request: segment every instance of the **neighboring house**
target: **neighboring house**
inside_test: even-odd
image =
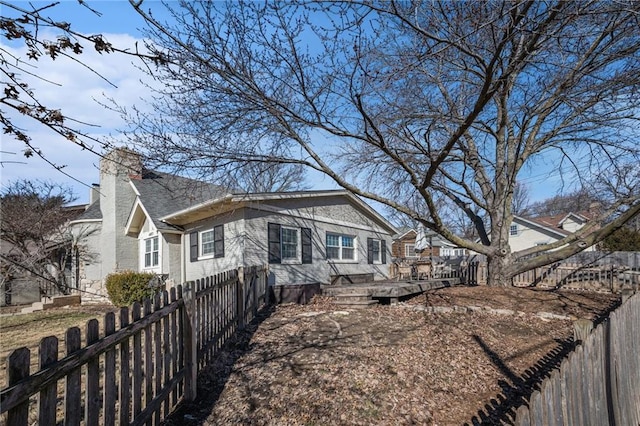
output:
[[[109,273],[125,270],[147,271],[162,275],[170,282],[176,284],[243,266],[269,264],[270,285],[328,283],[331,275],[372,274],[376,280],[388,278],[391,238],[397,231],[391,224],[363,201],[344,190],[245,194],[228,193],[218,186],[164,173],[145,170],[137,153],[119,148],[108,154],[101,162],[100,186],[95,188],[92,202],[84,215],[72,222],[74,227],[87,235],[81,242],[93,256],[82,265],[81,285],[92,293],[105,294],[102,281]]]
[[[591,214],[585,212],[575,213],[571,212],[566,214],[552,216],[532,218],[526,218],[515,216],[510,228],[509,243],[513,252],[518,251],[539,245],[552,243],[561,239],[583,227],[591,219]],[[596,246],[591,246],[584,251],[594,251]]]
[[[396,261],[423,259],[428,259],[432,256],[441,257],[451,257],[464,256],[468,254],[465,248],[458,247],[437,234],[433,233],[427,233],[426,237],[430,247],[416,253],[415,248],[417,233],[415,229],[409,229],[394,236],[392,244],[392,258]]]
[[[76,282],[74,278],[74,259],[78,257],[74,255],[75,249],[73,239],[65,229],[65,224],[82,214],[88,205],[63,206],[58,215],[61,221],[60,228],[52,235],[43,235],[41,239],[37,241],[28,240],[25,246],[17,247],[11,242],[5,239],[0,240],[0,306],[11,305],[21,305],[36,302],[40,302],[43,297],[50,297],[65,293],[76,287]]]

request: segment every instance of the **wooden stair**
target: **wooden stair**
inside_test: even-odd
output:
[[[51,298],[42,298],[40,302],[35,302],[29,307],[22,308],[20,312],[23,313],[33,313],[33,312],[45,310],[53,308],[68,306],[80,305],[81,299],[79,295],[65,295],[61,296],[55,296]]]
[[[377,300],[372,299],[372,296],[368,293],[338,293],[333,295],[334,299],[333,304],[338,305],[342,307],[353,308],[357,309],[360,308],[365,308],[372,305],[378,304]]]

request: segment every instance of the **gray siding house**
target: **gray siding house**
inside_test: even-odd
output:
[[[82,300],[101,299],[106,293],[103,283],[109,273],[125,270],[147,271],[162,275],[171,284],[181,283],[239,267],[269,264],[270,285],[328,283],[334,275],[371,274],[376,279],[388,279],[392,235],[398,233],[394,226],[360,199],[344,190],[241,194],[224,191],[221,187],[177,176],[143,169],[138,153],[118,148],[101,160],[99,187],[94,188],[91,204],[84,214],[71,223],[86,256],[79,260],[78,286],[86,291]]]

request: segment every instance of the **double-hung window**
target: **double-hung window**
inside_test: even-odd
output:
[[[381,263],[381,242],[380,240],[372,239],[371,242],[371,246],[370,244],[372,262],[375,263]]]
[[[205,256],[214,255],[214,230],[209,231],[205,231],[200,234],[201,246],[200,255]]]
[[[310,228],[288,226],[275,223],[269,223],[267,231],[268,245],[268,259],[270,264],[288,263],[289,264],[295,263],[308,264],[312,264],[312,236]]]
[[[328,233],[326,235],[326,255],[328,260],[355,260],[355,245],[356,241],[354,236],[338,234]]]
[[[298,260],[299,233],[297,228],[292,228],[286,227],[282,226],[281,229],[281,261],[291,261]]]
[[[367,264],[386,264],[386,241],[384,240],[373,238],[367,238]]]
[[[510,227],[510,235],[513,236],[517,236],[518,234],[518,225],[516,224],[511,224]]]
[[[144,267],[147,268],[155,267],[159,265],[159,242],[158,235],[154,237],[145,239],[144,242]]]
[[[225,253],[224,240],[224,225],[218,225],[213,228],[201,232],[195,231],[190,234],[190,258],[191,262],[195,262],[200,258],[211,258],[209,257],[219,258],[224,257]]]

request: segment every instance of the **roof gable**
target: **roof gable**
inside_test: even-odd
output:
[[[220,186],[165,173],[153,171],[145,171],[140,179],[131,179],[130,183],[140,201],[135,203],[130,213],[127,225],[127,232],[137,233],[144,222],[143,218],[150,220],[158,231],[176,230],[175,226],[161,220],[162,217],[174,212],[199,204],[205,201],[225,195],[226,191]]]

